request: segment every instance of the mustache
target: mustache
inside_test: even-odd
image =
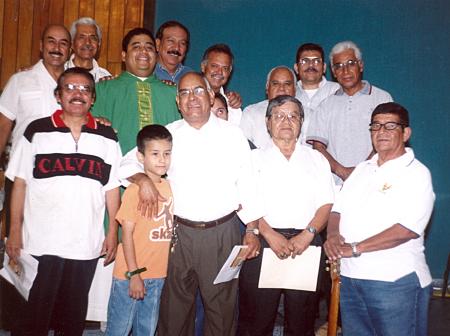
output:
[[[170,50],[166,53],[170,55],[181,56],[181,53],[177,50]]]
[[[304,72],[316,72],[317,74],[318,70],[312,67],[310,67]]]
[[[63,54],[61,52],[57,51],[50,51],[49,54],[52,55],[63,56]]]
[[[224,76],[219,74],[212,74],[211,77],[216,79],[223,80],[224,80]]]
[[[80,48],[82,50],[94,50],[94,47],[91,45],[85,45]]]
[[[86,101],[85,100],[81,98],[75,97],[76,98],[72,98],[69,102],[69,103],[80,102],[84,104],[86,104]]]

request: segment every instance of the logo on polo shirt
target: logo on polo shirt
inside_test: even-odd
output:
[[[33,177],[37,179],[42,179],[60,176],[79,176],[95,180],[106,186],[107,182],[108,182],[111,169],[111,165],[104,162],[104,160],[96,156],[78,153],[74,153],[70,154],[66,153],[51,153],[47,154],[37,154],[35,157],[35,163],[33,171]]]

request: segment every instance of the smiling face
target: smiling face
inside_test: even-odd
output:
[[[71,117],[85,117],[89,111],[94,102],[95,98],[92,92],[91,81],[86,76],[79,74],[67,74],[61,84],[61,88],[56,93],[56,99],[61,106],[64,114]]]
[[[202,127],[209,119],[211,107],[214,100],[214,93],[212,90],[208,90],[204,79],[196,73],[188,73],[181,78],[178,87],[178,93],[176,97],[176,100],[184,120],[191,126],[198,129]]]
[[[88,60],[90,61],[95,58],[100,44],[99,42],[99,38],[97,35],[96,27],[93,25],[81,24],[76,25],[76,33],[73,40],[73,50],[76,58],[83,60]]]
[[[178,66],[184,59],[187,51],[188,45],[188,36],[186,31],[180,27],[175,26],[173,27],[169,27],[164,29],[161,39],[156,39],[156,44],[159,56],[160,63],[168,70],[175,70]]]
[[[326,65],[323,60],[320,52],[316,50],[304,50],[299,56],[299,58],[294,66],[294,68],[299,77],[302,82],[302,85],[309,87],[318,87],[321,81],[326,69]]]
[[[358,60],[353,49],[347,49],[339,53],[334,55],[333,58],[332,71],[337,80],[344,90],[348,95],[352,95],[359,91],[363,86],[362,80],[363,66],[363,61]],[[339,68],[338,65],[343,65]]]
[[[212,51],[208,55],[207,59],[201,64],[201,69],[211,86],[214,92],[218,92],[222,86],[224,86],[228,81],[231,74],[232,68],[232,60],[230,56],[224,53]]]
[[[383,162],[397,158],[405,153],[405,144],[409,139],[411,135],[411,128],[399,126],[394,129],[387,131],[385,127],[381,127],[378,131],[371,131],[371,137],[374,148],[379,155],[379,159]],[[378,114],[373,117],[372,124],[378,123],[385,124],[389,122],[400,123],[400,118],[395,114],[388,113],[384,114]]]
[[[54,25],[47,28],[42,38],[40,45],[40,50],[43,58],[43,62],[46,67],[63,68],[65,62],[68,60],[71,43],[70,40],[70,36],[68,32],[63,26]]]
[[[125,63],[127,71],[138,77],[146,77],[150,76],[153,72],[155,67],[156,61],[156,48],[154,43],[152,39],[147,34],[143,34],[133,36],[128,44],[126,52],[122,50],[122,59]]]

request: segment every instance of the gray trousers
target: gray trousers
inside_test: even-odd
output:
[[[229,336],[235,334],[236,324],[236,307],[238,281],[234,280],[224,283],[213,285],[214,280],[227,258],[233,247],[241,243],[241,238],[239,226],[241,222],[236,214],[231,220],[216,227],[205,229],[197,229],[178,224],[177,230],[178,240],[174,250],[169,257],[168,273],[162,293],[158,329],[158,336],[189,336],[194,335],[195,305],[197,290],[199,289],[203,301],[205,313],[204,336]]]

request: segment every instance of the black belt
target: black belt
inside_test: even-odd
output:
[[[235,211],[232,212],[222,217],[212,221],[193,221],[175,215],[174,218],[175,222],[177,222],[181,224],[192,228],[201,229],[207,229],[209,228],[218,226],[228,221],[233,218],[236,213]]]

